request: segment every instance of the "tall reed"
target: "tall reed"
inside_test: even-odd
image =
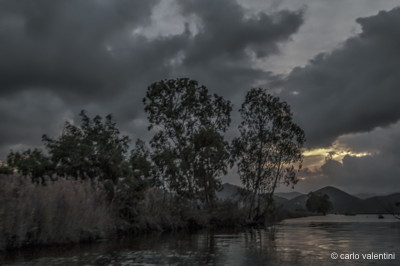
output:
[[[103,190],[88,181],[76,181],[61,179],[54,182],[49,182],[46,186],[34,184],[28,179],[18,176],[0,176],[0,249],[21,247],[25,245],[44,244],[56,244],[75,243],[103,236],[109,232],[113,225],[112,213],[111,208],[105,199]]]

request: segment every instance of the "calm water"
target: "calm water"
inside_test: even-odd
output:
[[[6,265],[334,265],[343,264],[352,265],[356,264],[365,265],[400,265],[400,221],[388,216],[383,219],[378,219],[376,215],[363,215],[351,216],[329,215],[325,217],[311,217],[287,220],[281,223],[263,230],[248,230],[244,232],[237,232],[205,231],[192,234],[179,233],[147,236],[120,242],[108,242],[60,248],[43,248],[26,250],[6,255],[2,262]],[[371,253],[395,253],[396,259],[376,260],[363,259],[362,254]],[[331,258],[332,252],[336,252],[340,256],[354,256],[347,260],[339,258],[335,260]]]

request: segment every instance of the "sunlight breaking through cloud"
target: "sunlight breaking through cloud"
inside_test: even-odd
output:
[[[304,167],[312,169],[315,168],[319,168],[325,163],[326,159],[332,159],[338,161],[342,161],[346,155],[354,157],[360,157],[369,156],[373,154],[369,152],[356,152],[349,149],[344,149],[344,148],[334,144],[333,146],[326,148],[320,148],[307,150],[303,152],[304,158]]]

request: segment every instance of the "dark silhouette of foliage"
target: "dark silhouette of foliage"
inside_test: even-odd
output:
[[[133,223],[138,217],[138,205],[140,201],[144,198],[144,192],[147,186],[146,182],[140,179],[133,177],[126,177],[121,180],[115,187],[114,197],[113,199],[115,203],[119,217],[128,222]],[[107,195],[108,198],[111,195]]]
[[[230,102],[215,94],[211,96],[206,87],[198,85],[197,81],[184,78],[173,80],[165,80],[154,83],[148,87],[146,96],[143,100],[150,125],[148,130],[154,130],[155,134],[150,143],[154,151],[152,158],[158,170],[156,174],[164,187],[190,199],[201,199],[208,205],[214,200],[215,192],[220,186],[219,176],[226,173],[229,156],[228,145],[222,134],[226,131],[230,123],[230,114],[232,107]]]
[[[146,145],[144,141],[138,139],[133,150],[132,148],[130,159],[130,166],[132,170],[132,175],[143,180],[149,181],[152,186],[157,186],[157,182],[153,177],[154,166],[152,160],[151,162],[151,157],[150,152]]]
[[[13,173],[13,169],[7,165],[3,163],[0,163],[0,174],[5,175],[11,175]]]
[[[325,216],[327,212],[332,209],[332,204],[330,200],[329,199],[329,195],[311,192],[308,194],[308,198],[306,204],[307,210],[312,212],[323,213]]]
[[[126,153],[128,149],[129,138],[126,136],[121,136],[115,122],[110,114],[106,116],[104,120],[101,116],[96,116],[92,119],[88,117],[84,111],[80,112],[81,126],[76,126],[66,121],[62,134],[56,139],[52,139],[43,134],[43,140],[55,165],[57,173],[62,176],[71,176],[80,179],[93,178],[97,177],[101,180],[110,179],[116,182],[118,177],[126,173],[127,166],[125,159]]]
[[[45,181],[44,175],[51,175],[53,169],[53,165],[49,157],[43,154],[41,150],[34,148],[36,149],[29,149],[22,152],[10,152],[7,157],[7,163],[10,168],[14,168],[20,174],[24,176],[30,176],[33,182],[38,183],[40,178],[42,185]]]
[[[305,141],[305,135],[303,130],[292,121],[292,115],[289,105],[278,98],[269,94],[263,89],[253,89],[248,92],[242,105],[239,111],[241,115],[242,121],[239,126],[240,136],[234,139],[232,143],[232,160],[237,162],[239,176],[245,188],[253,192],[250,205],[249,214],[250,219],[253,214],[253,210],[257,196],[262,193],[268,193],[267,200],[267,210],[269,205],[272,204],[274,191],[281,182],[287,185],[293,185],[297,183],[296,170],[301,168],[302,157],[303,158],[301,149]],[[256,216],[258,216],[260,204],[258,200],[258,206],[256,210]]]

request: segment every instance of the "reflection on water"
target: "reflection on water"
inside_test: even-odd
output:
[[[309,265],[364,264],[399,265],[399,259],[393,260],[348,260],[331,260],[331,253],[336,252],[340,254],[354,252],[359,254],[373,252],[378,253],[395,252],[400,259],[400,222],[388,216],[382,220],[374,216],[360,215],[352,216],[329,215],[325,217],[311,217],[287,220],[281,223],[262,230],[247,230],[243,232],[200,232],[193,234],[179,233],[147,236],[119,242],[107,242],[63,248],[45,248],[26,250],[7,255],[3,262],[7,265]]]

